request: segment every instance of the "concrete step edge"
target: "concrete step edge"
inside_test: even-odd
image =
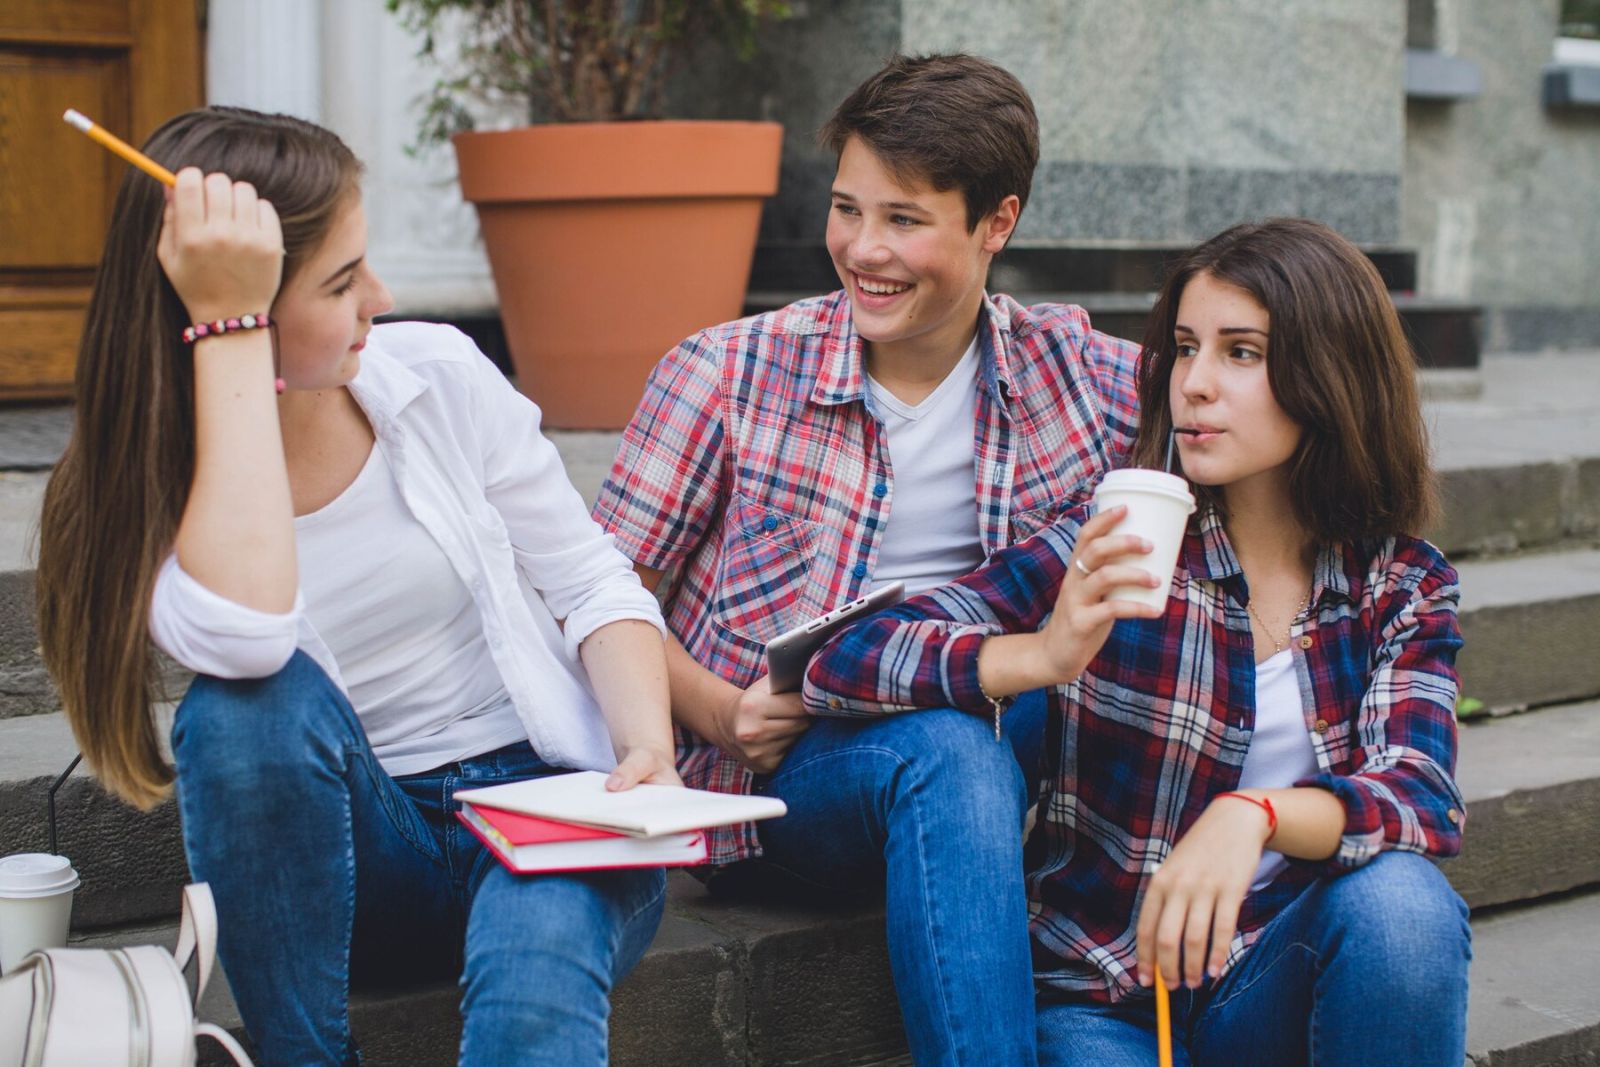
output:
[[[1600,632],[1600,549],[1579,547],[1500,560],[1466,561],[1457,566],[1462,592],[1460,615],[1464,646],[1457,660],[1462,697],[1475,699],[1491,709],[1509,709],[1585,699],[1600,695],[1600,656],[1595,655],[1595,635]]]
[[[1458,564],[1462,590],[1461,621],[1466,644],[1458,663],[1464,694],[1496,710],[1576,700],[1600,695],[1600,657],[1595,656],[1593,635],[1600,632],[1600,549],[1583,543],[1504,559],[1470,560]],[[59,705],[37,653],[37,638],[32,628],[32,572],[0,572],[0,719],[53,712]]]
[[[611,1058],[614,1067],[666,1067],[710,1064],[909,1065],[883,937],[881,910],[870,905],[810,910],[783,906],[763,909],[763,922],[751,924],[746,909],[712,900],[685,872],[674,872],[669,878],[669,901],[660,931],[638,967],[618,987],[612,997]],[[351,998],[351,1024],[369,1066],[454,1064],[459,1040],[459,992],[452,982],[444,981],[396,992],[358,991]],[[97,947],[150,943],[169,946],[176,941],[176,924],[167,921],[73,937],[74,946]],[[226,979],[209,986],[198,1015],[245,1037]],[[783,990],[805,990],[804,1000],[785,996]]]
[[[795,961],[795,986],[768,984],[751,964],[763,954],[762,939],[724,930],[709,933],[675,898],[656,943],[614,996],[612,1055],[616,1067],[759,1063],[906,1064],[887,970],[837,973],[828,945]],[[1468,1067],[1568,1067],[1600,1058],[1600,1002],[1591,993],[1600,983],[1600,955],[1579,931],[1600,928],[1600,892],[1548,900],[1474,919],[1468,1018]],[[453,985],[443,984],[396,994],[357,994],[352,1003],[352,1021],[371,1067],[454,1063],[459,1032],[458,995]],[[840,931],[855,935],[865,955],[884,955],[881,927],[871,911],[835,918]],[[174,942],[175,925],[166,924],[76,940],[84,946]],[[224,980],[209,989],[199,1015],[244,1036]],[[809,1018],[826,1013],[836,1003],[853,1005],[847,1016],[823,1020],[823,1030],[789,1027],[781,1034],[762,1028],[769,1018],[798,1010]],[[717,996],[718,987],[738,995]],[[794,943],[773,947],[794,951]]]
[[[1533,714],[1485,721],[1462,727],[1458,779],[1468,805],[1463,853],[1443,868],[1471,906],[1482,907],[1532,898],[1600,881],[1600,822],[1590,814],[1600,808],[1600,701],[1547,708]],[[86,929],[169,915],[177,902],[176,890],[188,877],[175,805],[167,804],[141,814],[110,798],[80,768],[58,794],[59,848],[75,862],[85,882],[75,902],[74,923]],[[44,791],[76,751],[60,714],[0,722],[0,839],[10,851],[47,849]]]

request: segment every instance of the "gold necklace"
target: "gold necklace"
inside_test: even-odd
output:
[[[1269,627],[1256,610],[1252,601],[1246,604],[1247,610],[1250,615],[1260,626],[1274,646],[1274,655],[1283,651],[1285,644],[1277,639],[1272,628]],[[1302,600],[1294,613],[1291,617],[1288,628],[1285,633],[1285,642],[1291,632],[1294,619],[1307,609],[1311,594],[1309,590],[1306,597]]]

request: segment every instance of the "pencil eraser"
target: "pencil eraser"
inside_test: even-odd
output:
[[[93,124],[87,117],[74,109],[68,108],[64,114],[63,119],[69,124],[82,131],[87,132]]]

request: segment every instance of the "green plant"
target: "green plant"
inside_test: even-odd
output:
[[[764,19],[789,16],[788,0],[386,0],[387,8],[424,40],[418,54],[439,66],[443,74],[424,97],[420,143],[437,143],[474,126],[470,104],[520,105],[528,121],[581,122],[660,117],[665,80],[690,48],[711,38],[725,43],[743,60],[754,55],[756,30]],[[454,57],[440,55],[445,43]]]
[[[1595,39],[1600,37],[1600,0],[1563,0],[1561,9],[1559,34],[1563,36]]]

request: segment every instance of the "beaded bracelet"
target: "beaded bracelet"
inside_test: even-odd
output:
[[[210,322],[199,322],[184,328],[182,332],[182,341],[187,344],[193,344],[204,337],[222,334],[235,331],[269,327],[271,325],[269,316],[265,313],[243,315],[236,318],[221,319]]]
[[[1275,810],[1270,800],[1264,797],[1258,798],[1247,795],[1243,793],[1230,791],[1218,794],[1212,800],[1230,797],[1252,803],[1265,810],[1268,818],[1269,831],[1266,841],[1270,842],[1275,835],[1278,821]]]

